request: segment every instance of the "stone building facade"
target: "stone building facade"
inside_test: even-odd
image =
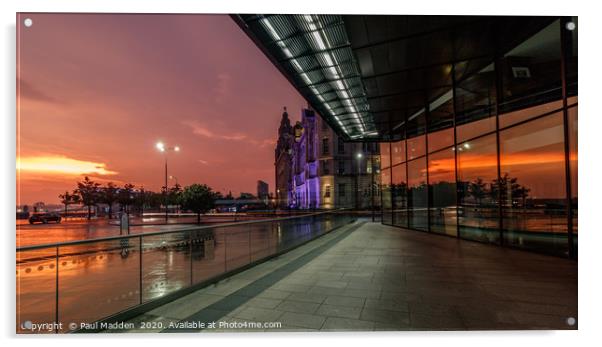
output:
[[[369,209],[373,206],[378,207],[381,201],[379,180],[380,159],[377,143],[362,143],[344,142],[313,110],[303,109],[301,113],[301,120],[292,126],[285,107],[281,120],[275,152],[276,197],[279,208],[308,209],[319,209],[348,208]]]

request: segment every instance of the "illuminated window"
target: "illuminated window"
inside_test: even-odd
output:
[[[499,184],[503,208],[504,243],[523,248],[539,249],[560,254],[568,254],[566,202],[566,195],[563,114],[559,112],[500,132],[500,150],[501,176]]]

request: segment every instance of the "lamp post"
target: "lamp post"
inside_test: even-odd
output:
[[[159,141],[156,145],[157,150],[163,153],[164,157],[164,169],[165,177],[164,194],[165,216],[165,224],[168,220],[168,203],[167,199],[168,195],[167,196],[168,184],[167,155],[168,151],[179,152],[181,147],[177,146],[170,147]]]

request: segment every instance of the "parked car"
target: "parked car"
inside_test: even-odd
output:
[[[52,221],[53,222],[60,223],[61,221],[61,216],[55,213],[43,213],[41,214],[35,214],[29,217],[29,224],[40,223],[46,224]]]

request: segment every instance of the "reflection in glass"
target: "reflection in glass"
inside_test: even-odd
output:
[[[392,210],[391,173],[391,168],[381,169],[380,175],[381,174],[382,214],[382,220],[383,224],[392,225]]]
[[[408,161],[422,156],[426,154],[425,147],[426,146],[425,139],[425,135],[421,135],[416,137],[410,138],[407,141],[407,153]]]
[[[503,89],[501,94],[503,98],[500,103],[500,114],[506,113],[529,106],[550,102],[561,98],[560,43],[560,19],[552,23],[526,40],[510,51],[505,54],[501,62],[501,72]],[[539,114],[531,113],[533,118]]]
[[[574,96],[578,94],[577,84],[578,60],[578,16],[570,17],[570,19],[566,26],[560,30],[570,31],[568,36],[567,34],[566,50],[567,50],[566,54],[567,58],[566,62],[567,78],[567,92],[569,96]]]
[[[454,117],[453,92],[450,84],[449,88],[441,89],[434,95],[438,96],[429,103],[428,126],[428,149],[430,153],[439,149],[453,145],[453,133]],[[451,73],[451,68],[448,69]]]
[[[391,143],[391,155],[392,165],[400,164],[401,163],[405,161],[406,154],[405,151],[406,150],[405,145],[405,140],[395,142]]]
[[[408,191],[409,227],[412,228],[422,230],[428,230],[428,194],[427,183],[426,158],[424,157],[408,162]]]
[[[59,273],[59,317],[60,321],[79,322],[88,322],[95,321],[140,304],[140,279],[138,270],[140,262],[140,238],[125,238],[119,240],[77,245],[72,247],[66,247],[61,250],[60,264],[69,264],[73,266],[61,266]],[[175,280],[168,285],[167,281],[154,282],[156,290],[168,291],[173,288],[181,288],[189,283],[179,283]],[[146,260],[143,255],[143,263],[149,265],[157,254],[143,253],[150,258]],[[92,287],[94,295],[93,300],[87,295]],[[173,239],[180,239],[185,233],[175,235]],[[164,252],[179,252],[174,249],[165,249]],[[160,254],[155,260],[163,261]],[[174,262],[169,265],[181,266]],[[154,269],[160,266],[154,263]],[[144,284],[149,282],[143,282],[143,292]]]
[[[406,168],[406,163],[393,167],[392,172],[392,183],[391,187],[392,195],[393,219],[392,225],[407,227],[407,191]]]
[[[563,101],[561,100],[551,102],[534,106],[533,107],[525,108],[508,113],[504,114],[500,114],[499,119],[500,129],[504,128],[517,123],[534,118],[538,116],[553,112],[558,110],[563,107]]]
[[[381,169],[383,169],[391,166],[390,159],[391,161],[390,152],[390,143],[386,142],[385,143],[381,143],[379,144],[380,148],[380,153],[381,161],[380,159]]]
[[[454,142],[453,137],[454,136],[453,132],[453,128],[450,128],[431,133],[428,134],[428,141],[429,153],[439,150],[446,147],[452,146]]]
[[[431,203],[430,214],[430,221],[431,231],[456,236],[457,234],[456,201],[456,187],[455,172],[454,153],[453,148],[449,148],[429,155],[428,163],[429,183]]]
[[[55,320],[56,314],[55,308],[56,288],[56,275],[57,271],[68,271],[69,268],[76,267],[85,267],[75,262],[68,263],[64,260],[59,260],[58,267],[56,257],[57,251],[55,247],[47,249],[33,250],[20,252],[16,253],[16,319],[16,328],[18,333],[26,333],[32,331],[20,325],[27,320],[34,322],[51,322]]]
[[[573,222],[573,239],[575,247],[575,254],[576,254],[578,226],[578,107],[576,106],[568,109],[569,151],[571,183],[571,191]]]
[[[457,141],[462,142],[469,139],[494,131],[496,127],[495,120],[496,88],[495,90],[495,74],[494,65],[489,63],[491,60],[475,60],[458,63],[456,67],[456,107]],[[473,66],[477,68],[476,73],[472,72]]]
[[[495,185],[497,178],[497,159],[496,138],[494,134],[460,144],[456,147],[458,168],[458,215],[460,236],[463,238],[493,243],[499,243],[499,213]]]
[[[567,226],[565,180],[564,136],[562,112],[555,114],[500,132],[500,157],[502,177],[499,184],[503,205],[504,243],[515,246],[562,254],[567,253]]]
[[[426,117],[423,108],[409,117],[406,130],[407,134],[407,161],[421,156],[425,154],[426,152],[425,132],[426,128]]]
[[[190,274],[190,251],[189,240],[190,236],[188,232],[177,232],[179,233],[162,234],[143,237],[142,245],[143,249],[142,258],[142,301],[146,302],[166,295],[188,286],[191,282]]]

